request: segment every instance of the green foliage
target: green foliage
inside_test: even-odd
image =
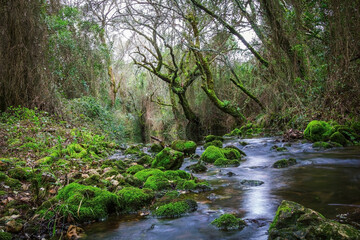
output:
[[[222,230],[229,230],[242,229],[246,224],[244,221],[239,218],[237,218],[232,214],[226,214],[228,213],[224,214],[212,221],[211,224]]]
[[[111,213],[117,212],[115,211],[119,209],[119,203],[118,196],[105,190],[102,190],[96,187],[88,186],[81,185],[77,183],[72,183],[58,191],[57,199],[61,201],[62,204],[58,207],[59,212],[66,218],[66,217],[70,216],[80,222],[103,219],[107,217]]]
[[[117,192],[117,194],[119,197],[120,204],[122,205],[126,212],[127,211],[135,211],[141,209],[141,208],[151,204],[151,203],[154,198],[154,194],[152,190],[148,189],[141,189],[133,187],[126,187]]]
[[[176,151],[168,147],[165,147],[161,152],[156,155],[153,162],[152,163],[152,168],[155,168],[162,167],[167,170],[175,170],[180,168],[184,160],[184,155],[182,152]]]
[[[0,232],[0,240],[11,240],[12,238],[12,234],[7,232]]]

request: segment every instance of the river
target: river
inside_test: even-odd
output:
[[[312,144],[298,142],[286,147],[289,151],[279,152],[270,148],[275,145],[282,146],[286,143],[277,142],[276,138],[256,138],[252,139],[241,139],[249,144],[243,147],[238,139],[226,140],[223,145],[235,145],[248,155],[239,167],[222,168],[212,167],[204,174],[194,174],[197,178],[209,180],[213,190],[209,192],[187,195],[198,202],[198,210],[180,218],[172,219],[159,219],[149,216],[144,217],[128,215],[111,217],[105,221],[92,224],[84,228],[90,240],[101,239],[107,240],[124,239],[215,239],[253,239],[260,240],[267,239],[267,230],[275,214],[277,208],[282,200],[291,200],[318,211],[328,218],[333,218],[338,214],[360,207],[360,147],[350,147],[325,150],[317,150],[312,148]],[[245,220],[248,225],[241,231],[220,231],[209,223],[224,213],[234,213]],[[274,162],[281,159],[291,157],[297,159],[297,164],[287,168],[279,169],[271,168]],[[258,180],[264,182],[263,184],[240,184],[244,180]],[[186,158],[181,169],[196,162]],[[200,155],[204,150],[198,146],[196,153]]]

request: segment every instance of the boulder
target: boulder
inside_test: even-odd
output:
[[[184,159],[184,154],[181,152],[172,149],[168,147],[166,147],[166,148],[156,155],[154,160],[152,163],[152,168],[157,168],[162,167],[166,170],[176,170],[180,168],[183,163]]]
[[[191,141],[180,140],[176,140],[172,142],[171,147],[173,149],[177,151],[183,152],[185,155],[186,156],[190,156],[190,155],[195,153],[196,149],[197,146],[195,142]]]
[[[334,133],[334,128],[328,123],[324,121],[313,120],[315,121],[311,121],[307,126],[304,132],[304,137],[308,140],[312,141],[313,142],[321,141],[325,141],[329,140],[330,136]]]
[[[291,201],[284,200],[278,208],[274,219],[269,228],[269,240],[276,239],[286,239],[290,240],[294,239],[333,239],[350,240],[360,239],[360,232],[351,226],[326,219],[323,215],[313,210]]]

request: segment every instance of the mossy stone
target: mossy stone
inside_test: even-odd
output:
[[[330,137],[330,141],[340,144],[343,146],[345,146],[347,142],[346,137],[345,139],[344,135],[337,131],[338,132],[333,133]]]
[[[218,140],[213,140],[215,141],[209,142],[204,144],[204,147],[205,149],[210,146],[215,146],[219,148],[222,148],[223,146],[223,145],[222,141]]]
[[[224,138],[221,136],[209,135],[204,138],[204,139],[206,143],[211,142],[215,140],[218,140],[222,142],[224,141]]]
[[[246,156],[246,154],[241,150],[237,147],[233,145],[229,145],[223,148],[225,149],[229,148],[237,150],[242,156]]]
[[[163,150],[164,148],[161,144],[153,143],[150,148],[150,151],[153,152],[157,153]]]
[[[184,201],[180,201],[163,205],[159,207],[154,211],[154,215],[158,216],[159,217],[163,217],[172,218],[179,217],[184,214],[196,210],[197,206],[196,202],[192,200],[188,200]]]
[[[161,152],[156,155],[154,160],[152,163],[151,167],[153,168],[157,168],[162,167],[167,170],[176,170],[180,168],[183,163],[184,159],[184,154],[181,152],[172,149],[168,147],[164,149]]]
[[[24,169],[25,168],[15,167],[17,168],[10,169],[8,172],[9,177],[20,180],[27,180],[31,178],[33,176],[32,173]]]
[[[227,213],[222,215],[218,218],[214,219],[211,223],[213,225],[222,230],[229,230],[242,229],[247,224],[241,219],[236,217],[232,214],[229,214]]]
[[[236,166],[240,165],[240,161],[236,159],[233,160],[225,158],[218,158],[214,163],[215,166],[229,166],[231,165]]]
[[[195,164],[188,166],[187,169],[188,169],[192,172],[195,173],[199,173],[206,172],[207,170],[207,168],[204,163],[201,160],[199,161]]]
[[[176,140],[171,143],[171,148],[177,151],[183,152],[185,155],[186,156],[190,156],[190,155],[195,153],[196,149],[197,146],[195,142],[191,141],[180,140]]]
[[[65,217],[65,219],[69,216],[71,216],[78,221],[82,222],[94,220],[98,220],[106,217],[110,214],[116,212],[120,207],[117,195],[108,191],[95,187],[82,185],[77,183],[72,183],[59,190],[57,197],[57,199],[61,201],[62,204],[58,207],[58,211]]]
[[[313,120],[315,121],[311,121],[307,126],[304,132],[304,137],[309,140],[313,142],[321,141],[325,141],[329,140],[330,137],[334,131],[334,128],[328,123],[324,121],[323,121]]]
[[[138,147],[140,146],[130,146],[130,147],[126,149],[125,154],[140,154],[141,152],[140,148]]]
[[[171,184],[167,178],[163,176],[154,175],[147,178],[146,182],[144,183],[144,187],[147,188],[157,191],[163,190],[165,189],[169,189],[171,188]]]
[[[19,189],[20,188],[22,184],[21,183],[18,179],[11,178],[7,178],[4,182],[4,184],[10,187],[15,189]]]
[[[234,129],[227,135],[232,136],[241,136],[242,134],[241,130],[237,128]]]
[[[126,172],[133,175],[138,172],[145,169],[144,168],[142,165],[135,165],[133,166],[132,166],[126,170]]]
[[[126,187],[117,192],[117,193],[118,194],[120,203],[126,211],[135,211],[140,209],[143,207],[150,205],[155,196],[153,191],[150,189],[141,189],[133,187]]]
[[[219,158],[225,158],[225,156],[221,149],[217,147],[213,146],[209,146],[203,153],[201,156],[201,160],[208,163],[213,163]]]
[[[240,160],[241,158],[241,154],[239,150],[235,148],[229,147],[225,148],[223,148],[222,151],[225,157],[226,158],[232,160],[236,160],[234,159]]]
[[[158,169],[145,169],[143,170],[142,170],[136,173],[134,176],[135,177],[142,181],[143,182],[145,182],[146,181],[148,177],[156,175],[157,176],[164,176],[164,172]]]
[[[153,161],[154,159],[148,155],[145,155],[143,156],[139,159],[137,161],[138,164],[145,165],[145,164],[150,165]]]
[[[296,159],[292,158],[288,158],[290,159],[283,159],[276,161],[273,165],[274,168],[285,168],[296,164]]]

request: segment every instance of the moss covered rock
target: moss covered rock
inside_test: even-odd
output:
[[[340,144],[343,146],[346,146],[347,142],[347,141],[343,134],[338,131],[334,133],[330,136],[330,141],[333,142]]]
[[[12,238],[12,234],[7,232],[0,232],[0,240],[11,240]]]
[[[207,170],[207,168],[204,163],[200,160],[195,164],[193,164],[186,167],[186,169],[187,169],[194,173],[199,173],[206,172]]]
[[[117,194],[119,197],[119,201],[122,207],[126,211],[134,211],[139,210],[144,207],[150,205],[153,200],[155,196],[153,191],[150,189],[141,189],[133,187],[126,187],[117,192]]]
[[[161,144],[153,143],[150,148],[150,151],[153,152],[157,153],[163,150],[164,148]]]
[[[196,149],[197,146],[195,142],[191,141],[180,140],[176,140],[171,143],[171,148],[177,151],[183,152],[185,155],[186,156],[190,156],[190,155],[195,153]]]
[[[177,180],[181,179],[190,180],[192,178],[191,174],[188,173],[182,170],[167,170],[169,171],[165,171],[164,174],[165,177],[170,180]]]
[[[171,218],[180,217],[180,216],[189,212],[195,211],[197,209],[197,205],[195,201],[191,200],[186,200],[184,201],[180,201],[163,205],[157,208],[153,213],[155,215],[159,217],[164,217]]]
[[[294,202],[284,200],[278,208],[274,219],[269,228],[269,235],[268,239],[338,239],[351,240],[360,239],[360,232],[351,226],[333,221],[327,219],[319,213]]]
[[[151,163],[152,163],[154,159],[148,155],[147,154],[143,156],[139,159],[137,161],[138,164],[145,165],[145,164],[147,165],[151,165]]]
[[[126,172],[133,175],[140,171],[144,170],[144,167],[141,165],[135,165],[133,166],[132,166],[126,170]]]
[[[56,198],[61,201],[61,205],[58,208],[58,210],[66,219],[70,216],[76,220],[82,222],[94,220],[98,220],[106,217],[110,214],[115,212],[120,209],[120,207],[117,195],[102,189],[95,187],[82,185],[77,183],[72,183],[59,190]]]
[[[148,177],[145,183],[144,182],[144,187],[147,188],[157,191],[168,189],[172,188],[171,187],[171,185],[170,181],[164,176],[154,175],[149,177]]]
[[[333,133],[334,132],[334,128],[328,123],[324,121],[313,120],[315,121],[311,121],[307,126],[304,132],[304,137],[309,140],[313,142],[322,141],[327,141]]]
[[[229,230],[242,229],[247,224],[241,219],[236,217],[232,214],[224,214],[217,218],[211,222],[211,224],[222,230]]]
[[[228,132],[227,136],[241,136],[242,134],[241,130],[237,128],[233,129],[229,134]]]
[[[209,146],[203,153],[201,156],[201,160],[208,163],[213,163],[219,158],[225,158],[225,156],[221,149],[215,146]]]
[[[224,153],[225,158],[227,158],[231,160],[240,160],[241,158],[241,152],[236,148],[231,147],[227,147],[223,149],[222,148],[223,155]]]
[[[296,159],[292,158],[288,158],[290,159],[283,159],[276,161],[273,165],[274,168],[285,168],[296,164]]]
[[[326,142],[318,141],[320,142],[316,142],[312,145],[314,149],[315,148],[328,149],[334,147],[342,147],[342,145],[337,143],[330,142]]]
[[[222,143],[224,140],[225,139],[221,136],[209,135],[204,138],[204,139],[206,143],[211,142],[217,140],[221,141]]]
[[[229,148],[237,150],[242,156],[246,156],[246,154],[241,150],[237,147],[233,145],[229,145],[225,147],[225,149]]]
[[[236,159],[231,160],[233,159],[223,158],[218,158],[214,163],[214,165],[219,167],[232,166],[236,166],[240,165],[240,161]]]
[[[168,147],[164,149],[161,152],[156,155],[154,160],[152,163],[152,168],[157,168],[162,167],[167,170],[175,170],[180,168],[184,160],[184,154],[181,152],[172,149]]]
[[[22,180],[26,180],[30,179],[33,175],[30,169],[26,169],[18,167],[11,169],[8,172],[8,176],[15,179]]]
[[[140,146],[130,146],[130,147],[126,149],[125,154],[140,154],[141,152],[140,148],[138,147]]]
[[[158,169],[146,169],[142,170],[136,173],[134,176],[135,177],[142,181],[143,182],[145,182],[146,181],[148,177],[153,176],[164,176],[164,172]]]
[[[204,144],[204,147],[205,149],[210,146],[215,146],[219,148],[222,148],[223,146],[223,145],[222,141],[218,140],[213,140],[215,141],[209,142]]]

